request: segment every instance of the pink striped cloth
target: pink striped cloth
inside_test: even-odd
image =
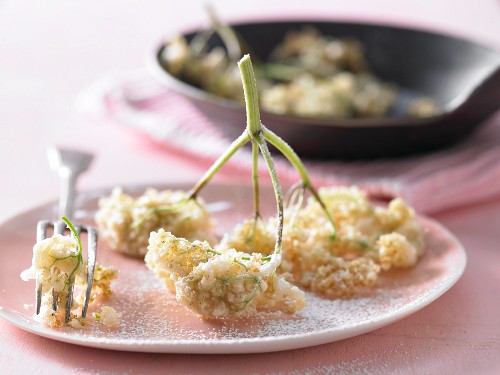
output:
[[[400,196],[419,211],[428,214],[463,205],[481,202],[500,196],[500,113],[498,113],[468,139],[452,148],[424,155],[398,159],[377,160],[368,162],[304,161],[312,178],[317,185],[336,184],[356,184],[378,198],[389,198]],[[125,128],[135,129],[165,146],[166,152],[176,152],[208,164],[216,159],[232,140],[225,137],[219,129],[184,98],[163,88],[144,71],[113,72],[85,89],[76,101],[80,110],[116,123]],[[248,150],[241,150],[229,162],[224,171],[233,175],[240,173],[247,175],[251,168]],[[280,177],[286,184],[297,180],[297,174],[284,159],[276,158],[276,162]]]

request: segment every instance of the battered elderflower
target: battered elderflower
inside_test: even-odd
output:
[[[216,241],[213,232],[214,224],[201,199],[186,199],[185,192],[181,191],[147,189],[142,195],[137,198],[125,193],[120,188],[115,188],[110,195],[99,200],[99,209],[95,217],[100,236],[106,240],[111,249],[131,256],[144,256],[147,250],[149,233],[160,228],[165,228],[179,236],[193,240],[198,239],[206,240],[212,243]]]
[[[327,209],[336,222],[337,232],[335,239],[330,238],[331,228],[317,202],[310,198],[302,208],[300,201],[286,208],[283,236],[283,260],[278,272],[294,283],[302,287],[331,298],[342,298],[354,296],[364,287],[371,287],[375,285],[381,271],[386,271],[393,267],[405,268],[415,266],[424,249],[423,230],[416,219],[413,210],[398,198],[391,201],[386,209],[373,206],[364,192],[356,187],[330,187],[320,189],[319,194]],[[261,251],[265,254],[273,250],[269,240],[273,233],[276,225],[274,218],[256,225],[250,226],[251,220],[247,220],[236,226],[233,232],[225,235],[220,245],[220,250],[227,248],[243,249],[248,247],[250,237],[255,245],[259,243]],[[250,228],[253,235],[249,236]]]
[[[233,316],[246,316],[260,309],[271,310],[280,310],[292,313],[299,311],[306,303],[304,293],[274,273],[278,260],[276,256],[264,256],[260,253],[255,252],[251,254],[230,249],[220,252],[212,249],[208,243],[197,241],[191,242],[185,239],[177,237],[161,229],[151,233],[148,250],[145,260],[148,267],[164,282],[168,289],[175,291],[177,300],[194,311],[206,317],[223,318]]]
[[[36,279],[42,286],[42,293],[40,311],[34,318],[40,322],[54,328],[63,326],[65,319],[65,307],[70,291],[70,287],[74,279],[75,288],[80,288],[83,292],[86,288],[87,276],[86,262],[83,262],[81,242],[78,235],[72,230],[75,235],[71,237],[60,234],[55,234],[35,244],[33,248],[32,266],[23,271],[20,276],[25,281]],[[111,295],[111,282],[117,277],[117,271],[113,268],[96,263],[90,301],[91,304],[98,295]],[[83,305],[84,292],[73,299],[70,316],[68,324],[75,328],[81,328],[86,325],[86,319],[78,317],[77,313]],[[54,298],[57,298],[58,310],[54,310]],[[63,218],[70,228],[74,228],[67,218]]]

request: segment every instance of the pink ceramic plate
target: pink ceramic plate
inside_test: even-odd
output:
[[[308,305],[297,317],[278,313],[260,313],[249,319],[218,321],[208,321],[201,319],[177,303],[174,296],[168,294],[141,261],[110,252],[104,243],[100,241],[98,259],[101,263],[118,267],[120,274],[113,287],[115,294],[105,303],[124,314],[120,326],[112,330],[96,323],[82,330],[68,328],[51,329],[37,323],[32,317],[34,310],[34,282],[23,282],[18,274],[30,265],[37,221],[43,218],[54,218],[56,203],[51,203],[23,213],[0,225],[0,316],[21,329],[46,337],[80,345],[108,349],[148,352],[183,353],[244,353],[277,351],[304,347],[336,341],[371,331],[396,321],[417,311],[438,298],[460,278],[466,264],[465,251],[455,237],[441,225],[430,219],[421,216],[420,220],[426,230],[427,249],[425,255],[413,270],[392,272],[384,276],[372,294],[348,300],[329,300],[307,293]],[[210,184],[201,193],[219,221],[221,231],[230,228],[233,223],[251,215],[253,207],[251,186]],[[77,220],[91,223],[97,199],[109,191],[97,191],[82,195],[78,203]],[[271,214],[276,206],[270,189],[262,189],[262,207],[265,214]],[[141,193],[145,187],[134,187],[126,191]],[[187,189],[186,184],[168,187]]]

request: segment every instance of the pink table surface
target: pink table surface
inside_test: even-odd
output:
[[[111,70],[142,67],[145,57],[161,36],[206,21],[201,2],[169,2],[163,1],[133,2],[88,0],[84,2],[5,0],[0,2],[0,191],[0,221],[26,209],[58,197],[58,178],[49,170],[44,151],[50,143],[76,147],[95,153],[96,158],[91,169],[80,181],[81,190],[137,183],[148,184],[195,180],[203,170],[196,161],[166,152],[132,133],[123,131],[112,125],[90,121],[74,110],[75,99],[83,87]],[[457,236],[467,250],[469,263],[461,280],[441,298],[417,313],[397,323],[361,336],[322,346],[270,354],[238,355],[233,356],[146,354],[105,351],[64,344],[32,335],[0,320],[0,372],[8,374],[41,373],[53,374],[66,373],[279,373],[462,374],[500,374],[500,250],[498,245],[500,222],[500,199],[488,203],[444,212],[434,216]],[[244,2],[226,1],[211,1],[222,16],[231,19],[297,12],[420,26],[435,30],[442,30],[500,48],[500,8],[497,0],[457,1],[452,0],[405,2],[360,0],[343,2],[321,1],[309,2],[306,9],[303,0]],[[227,173],[219,179],[232,179]]]

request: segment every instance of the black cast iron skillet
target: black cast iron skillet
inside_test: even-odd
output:
[[[500,54],[494,50],[469,41],[425,31],[395,27],[357,23],[306,20],[302,21],[251,22],[231,25],[248,44],[255,58],[264,60],[275,46],[282,41],[286,31],[300,29],[305,25],[311,25],[326,35],[358,39],[364,46],[369,67],[380,79],[396,83],[401,88],[394,110],[386,118],[366,119],[310,118],[275,114],[263,111],[261,115],[263,123],[287,141],[301,157],[319,159],[366,159],[386,157],[395,157],[434,150],[449,146],[465,138],[500,107]],[[180,93],[190,100],[232,138],[236,138],[242,131],[245,125],[245,110],[240,104],[210,94],[191,84],[180,80],[172,75],[162,66],[160,58],[164,45],[156,51],[154,62],[155,76],[171,89]],[[432,97],[440,107],[437,116],[422,119],[408,117],[403,111],[409,99],[421,95]],[[209,41],[210,47],[224,44],[215,34]],[[198,30],[184,34],[189,41]]]

